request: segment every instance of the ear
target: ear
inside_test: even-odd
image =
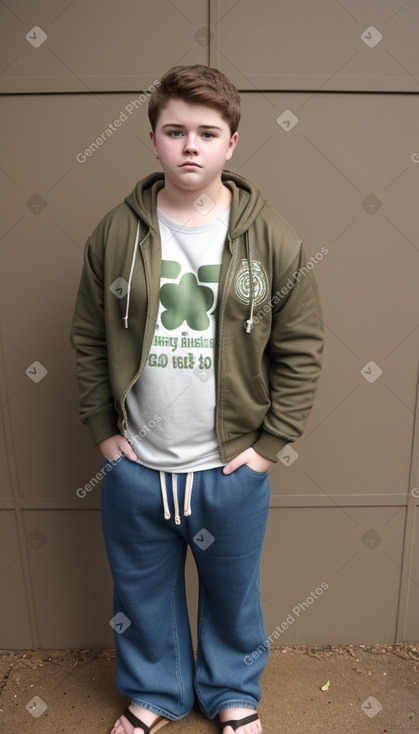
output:
[[[154,154],[157,159],[158,157],[155,132],[152,130],[149,131],[149,136],[151,141]]]
[[[231,137],[229,144],[229,145],[226,156],[226,160],[230,160],[232,156],[239,139],[239,133],[236,131]]]

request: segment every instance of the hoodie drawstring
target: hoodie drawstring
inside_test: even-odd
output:
[[[130,300],[131,285],[135,263],[135,259],[138,246],[139,242],[140,230],[140,223],[138,219],[137,226],[136,235],[133,252],[130,271],[128,285],[127,295],[126,312],[123,318],[125,328],[128,328],[128,319]]]
[[[188,472],[186,476],[184,500],[184,516],[191,516],[191,503],[193,483],[194,476],[193,472]],[[174,508],[174,514],[175,524],[181,524],[179,507],[178,492],[178,486],[177,482],[178,476],[176,473],[172,473],[172,492]],[[170,519],[171,515],[168,502],[166,479],[166,475],[164,471],[160,471],[160,483],[163,505],[165,519]]]

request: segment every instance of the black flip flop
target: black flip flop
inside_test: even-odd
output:
[[[257,712],[239,720],[233,720],[222,722],[219,719],[220,729],[220,733],[223,734],[225,727],[230,726],[235,732],[239,728],[259,719]]]
[[[122,715],[135,727],[142,728],[145,734],[151,734],[152,730],[156,724],[165,717],[158,716],[152,724],[151,727],[143,722],[137,717],[133,713],[129,708],[126,708]]]

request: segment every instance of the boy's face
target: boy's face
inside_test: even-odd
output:
[[[155,154],[158,158],[165,174],[167,182],[184,191],[201,191],[220,179],[225,162],[231,158],[238,139],[238,133],[231,134],[229,126],[216,109],[200,104],[191,104],[177,98],[172,98],[160,113],[155,130],[149,132]]]

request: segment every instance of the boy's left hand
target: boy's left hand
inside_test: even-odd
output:
[[[263,473],[268,471],[272,462],[272,461],[262,456],[251,447],[241,453],[223,467],[223,474],[230,474],[244,464],[246,464],[255,471]]]

